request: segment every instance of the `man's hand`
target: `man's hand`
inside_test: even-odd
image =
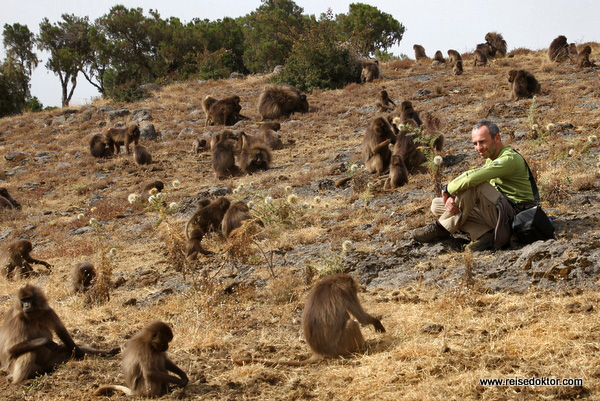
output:
[[[455,205],[454,200],[455,197],[450,195],[444,192],[443,196],[445,207],[446,210],[452,215],[456,214],[460,212],[460,209]]]

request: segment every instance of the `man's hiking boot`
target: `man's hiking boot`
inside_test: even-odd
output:
[[[489,231],[483,235],[467,247],[473,252],[475,252],[494,249],[494,235],[493,231]]]
[[[412,237],[415,241],[423,243],[431,242],[439,238],[448,238],[451,234],[436,221],[425,226],[420,228],[413,231]]]

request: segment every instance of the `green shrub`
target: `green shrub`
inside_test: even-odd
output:
[[[150,96],[148,92],[140,87],[139,83],[134,80],[131,80],[123,84],[113,87],[107,92],[107,96],[111,99],[116,102],[133,102],[142,100]]]

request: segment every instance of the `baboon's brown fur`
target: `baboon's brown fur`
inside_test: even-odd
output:
[[[191,259],[195,258],[199,252],[206,255],[213,253],[206,250],[201,246],[201,241],[206,234],[212,230],[216,230],[220,228],[224,216],[230,205],[230,201],[224,197],[220,197],[206,205],[205,202],[200,203],[198,208],[185,224],[185,233],[188,244],[187,257]]]
[[[474,60],[474,66],[481,65],[479,66],[484,66],[486,65],[488,61],[486,56],[482,50],[480,49],[476,49],[473,56]]]
[[[390,98],[387,91],[383,88],[378,94],[377,105],[380,111],[385,112],[389,111],[394,109],[396,105]]]
[[[377,60],[373,61],[365,61],[362,63],[361,82],[363,83],[367,82],[371,82],[375,79],[379,79],[380,75],[379,64]]]
[[[260,141],[256,140],[251,142],[247,140],[247,135],[242,132],[239,137],[241,140],[241,150],[239,160],[240,167],[245,174],[252,174],[260,170],[269,170],[272,157],[269,147]]]
[[[367,129],[362,144],[362,155],[363,161],[367,170],[372,173],[382,174],[388,169],[392,152],[389,148],[389,144],[395,142],[395,134],[387,119],[383,117],[378,117],[371,122]]]
[[[95,134],[90,140],[89,146],[90,148],[90,152],[93,157],[102,158],[107,158],[113,155],[113,147],[112,142],[107,139],[105,135],[101,134]]]
[[[96,271],[93,264],[87,261],[85,262],[80,262],[75,265],[71,272],[72,285],[74,292],[84,292],[88,290],[93,284],[94,280],[96,276]]]
[[[214,124],[229,126],[233,125],[242,119],[248,119],[240,114],[241,108],[240,102],[241,100],[239,96],[235,95],[215,101],[208,110],[207,119],[207,124],[213,125]]]
[[[135,162],[140,165],[145,165],[150,164],[152,163],[152,159],[151,155],[147,149],[147,148],[141,145],[136,145],[133,150],[134,158]]]
[[[485,35],[485,39],[488,44],[492,46],[495,51],[494,57],[499,57],[501,58],[506,56],[507,52],[507,46],[506,42],[503,38],[502,35],[496,32],[490,32]]]
[[[44,261],[36,259],[30,256],[33,246],[29,240],[19,239],[8,244],[4,251],[5,269],[6,277],[10,279],[13,275],[20,276],[27,278],[32,274],[33,270],[30,264],[39,264],[44,266],[48,269],[50,269],[51,265]]]
[[[427,58],[425,50],[423,46],[416,44],[412,46],[414,47],[413,48],[415,53],[415,60],[417,60],[417,61],[424,58]]]
[[[1,186],[0,191],[0,209],[4,208],[11,209],[21,209],[21,207],[20,203],[15,200],[9,193],[7,189]]]
[[[261,116],[261,120],[282,118],[290,116],[294,112],[306,113],[309,109],[309,105],[305,94],[303,94],[295,87],[288,85],[273,86],[269,85],[260,93],[258,101],[258,111]]]
[[[161,192],[164,188],[164,183],[161,181],[157,180],[149,183],[145,185],[142,189],[141,195],[140,197],[142,202],[145,204],[147,203],[150,196],[151,196],[150,191],[154,188],[158,191],[156,192]]]
[[[428,172],[427,167],[423,165],[427,160],[427,159],[424,153],[415,142],[413,130],[418,128],[417,123],[411,119],[406,120],[408,121],[402,122],[403,126],[399,131],[396,138],[396,142],[392,154],[401,156],[407,169],[410,174],[423,173]],[[401,119],[395,119],[394,123],[399,124]]]
[[[401,107],[400,122],[403,124],[407,123],[409,120],[413,120],[418,126],[422,126],[422,121],[419,116],[418,112],[414,109],[412,103],[409,101],[402,101]]]
[[[525,70],[510,70],[508,80],[511,93],[511,99],[527,98],[531,98],[532,96],[541,92],[541,86],[533,75],[529,72]]]
[[[587,44],[577,55],[577,64],[579,68],[583,68],[595,66],[595,64],[591,62],[590,63],[589,57],[591,53],[591,47]]]
[[[241,226],[242,222],[250,218],[250,211],[248,207],[244,202],[239,201],[234,203],[229,207],[224,216],[221,224],[222,232],[227,238],[231,232],[237,228]]]
[[[437,62],[445,64],[446,62],[446,61],[443,56],[443,53],[439,50],[435,53],[433,61],[439,61]]]
[[[560,35],[552,41],[548,49],[548,57],[551,62],[555,62],[559,63],[569,59],[569,46],[567,42],[567,37]]]
[[[214,138],[215,138],[214,146],[212,146],[212,163],[217,179],[224,179],[231,176],[239,175],[239,169],[235,164],[235,155],[234,150],[235,142],[230,140],[231,135],[230,131],[223,131],[225,132],[215,134]]]
[[[127,127],[113,127],[108,129],[105,133],[105,140],[108,146],[112,146],[114,154],[120,154],[120,146],[125,146],[127,155],[131,152],[129,150],[129,146],[132,142],[133,144],[138,145],[140,137],[140,130],[138,124],[133,124]]]
[[[405,165],[402,155],[392,154],[390,164],[390,170],[389,177],[386,181],[384,185],[384,189],[394,189],[404,185],[408,182],[408,171]]]

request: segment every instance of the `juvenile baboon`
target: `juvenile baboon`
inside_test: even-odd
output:
[[[95,396],[112,395],[114,391],[121,391],[130,396],[159,397],[167,394],[169,383],[184,388],[189,381],[186,373],[170,360],[166,352],[173,337],[173,333],[170,327],[164,322],[154,322],[145,327],[127,342],[122,359],[122,369],[125,381],[125,386],[117,385],[101,386],[94,394]],[[169,371],[178,376],[170,375]]]
[[[486,42],[487,43],[481,43],[476,46],[476,50],[479,50],[483,52],[483,53],[486,57],[486,59],[494,58],[496,54],[496,50],[493,46]]]
[[[212,122],[209,116],[209,112],[210,108],[213,104],[217,102],[217,99],[214,98],[208,95],[202,100],[202,107],[205,114],[205,126],[213,125],[212,124]]]
[[[415,54],[415,60],[417,60],[417,61],[423,58],[427,58],[424,47],[420,45],[416,44],[413,47]]]
[[[551,62],[559,63],[569,59],[569,46],[567,42],[567,37],[560,35],[552,41],[549,47],[548,52],[548,57]]]
[[[366,169],[371,173],[376,173],[380,175],[388,169],[392,152],[389,148],[389,144],[395,142],[396,138],[392,128],[386,118],[382,117],[378,117],[372,121],[365,134],[362,144],[362,156]]]
[[[265,129],[261,127],[256,137],[258,140],[267,146],[272,150],[278,150],[283,148],[283,143],[280,135],[274,132],[273,130]]]
[[[429,112],[425,112],[423,115],[423,129],[426,134],[426,139],[433,149],[439,152],[442,151],[445,141],[445,137],[440,131],[442,127],[442,123],[440,119],[433,114]]]
[[[93,157],[102,158],[107,158],[113,155],[113,146],[112,142],[107,139],[105,135],[101,134],[95,134],[90,140],[89,147],[90,145],[90,152]]]
[[[94,280],[96,276],[96,271],[93,264],[87,261],[85,262],[80,262],[75,265],[71,272],[71,276],[73,289],[75,293],[80,292],[86,292],[93,284]]]
[[[242,119],[248,119],[248,118],[240,114],[241,108],[240,102],[241,100],[239,96],[233,95],[217,101],[212,104],[208,110],[207,121],[210,125],[216,124],[228,126],[233,125]]]
[[[378,94],[378,96],[377,105],[380,111],[385,112],[389,111],[394,109],[396,105],[390,98],[387,91],[383,88]]]
[[[214,137],[215,141],[212,147],[212,163],[217,179],[224,179],[233,176],[239,175],[239,169],[235,164],[235,154],[234,152],[235,142],[230,140],[230,131],[223,131],[225,132],[215,134]]]
[[[192,145],[192,152],[193,154],[197,154],[207,149],[209,144],[207,140],[204,138],[197,137],[193,142]]]
[[[261,116],[261,121],[268,119],[273,119],[290,116],[294,112],[306,113],[309,109],[309,105],[305,94],[303,94],[295,87],[287,85],[274,86],[270,85],[265,87],[259,96],[258,103],[258,112]]]
[[[503,39],[502,35],[496,32],[490,32],[485,35],[485,39],[488,44],[492,46],[495,51],[494,57],[505,57],[507,52],[507,45],[505,40]]]
[[[591,67],[595,65],[594,63],[590,62],[589,57],[591,53],[591,48],[588,44],[578,53],[577,58],[577,63],[580,69],[581,68]]]
[[[8,373],[13,383],[18,383],[44,373],[50,372],[57,366],[72,358],[82,359],[85,354],[108,356],[119,353],[119,348],[106,351],[76,345],[61,320],[48,303],[46,298],[40,287],[28,284],[18,290],[14,298],[12,307],[6,312],[4,321],[0,329],[0,358],[3,367]],[[58,345],[53,340],[53,331],[64,344]]]
[[[131,126],[118,128],[114,127],[108,129],[105,134],[105,140],[108,146],[112,146],[114,154],[120,154],[120,146],[125,146],[127,155],[129,152],[129,147],[130,143],[138,144],[140,137],[140,130],[138,124],[132,124]]]
[[[221,224],[222,232],[227,238],[231,232],[237,228],[240,227],[243,221],[251,218],[250,213],[248,206],[243,202],[239,201],[234,203],[229,207],[224,216]]]
[[[7,189],[1,186],[0,191],[0,209],[4,208],[11,209],[21,209],[21,207],[20,203],[15,200],[9,193]]]
[[[188,243],[187,257],[191,259],[195,258],[198,252],[208,255],[213,253],[206,250],[201,246],[201,241],[208,232],[220,228],[223,218],[230,205],[230,201],[224,197],[220,197],[206,205],[205,202],[199,203],[199,207],[188,220],[185,227],[185,232]]]
[[[378,60],[373,61],[365,61],[362,63],[361,82],[363,83],[367,82],[371,82],[375,79],[378,79],[380,75]]]
[[[481,65],[485,66],[486,65],[488,61],[486,56],[482,50],[478,49],[476,49],[473,55],[474,61],[474,66]]]
[[[241,145],[241,150],[239,158],[239,163],[242,170],[247,174],[252,174],[260,170],[269,170],[272,157],[269,147],[260,141],[255,141],[252,143],[247,141],[247,135],[242,132],[239,137],[242,142]]]
[[[437,62],[444,64],[446,63],[446,61],[443,56],[443,53],[439,50],[435,53],[433,61],[439,61]]]
[[[404,163],[402,156],[397,154],[392,154],[390,164],[390,170],[389,177],[386,181],[384,185],[384,189],[394,189],[404,185],[408,182],[408,171]]]
[[[453,67],[453,71],[454,75],[461,75],[463,72],[463,65],[461,60],[457,61],[456,61]]]
[[[145,185],[142,189],[141,195],[140,197],[143,204],[147,203],[150,196],[152,195],[151,192],[157,192],[155,193],[161,192],[164,188],[164,183],[161,181],[157,180],[149,183]],[[157,191],[152,191],[154,189]]]
[[[423,124],[419,116],[418,112],[415,111],[411,102],[409,101],[402,101],[401,106],[400,123],[404,124],[408,122],[408,120],[413,120],[419,127]]]
[[[360,329],[360,325],[372,325],[378,333],[386,331],[380,320],[364,311],[358,298],[359,285],[352,277],[346,274],[338,274],[320,280],[313,288],[308,295],[302,315],[302,323],[304,336],[313,353],[312,357],[303,361],[268,361],[249,358],[245,359],[233,360],[236,364],[240,365],[251,362],[263,363],[269,366],[284,365],[301,366],[315,362],[324,357],[336,357],[361,352],[364,346],[364,339]],[[357,319],[357,323],[350,315]]]
[[[51,269],[51,265],[44,261],[35,259],[29,255],[32,250],[32,244],[29,240],[20,239],[12,242],[7,246],[4,252],[5,265],[6,273],[6,277],[9,278],[14,275],[19,275],[26,278],[32,274],[33,270],[30,264],[39,264],[44,266],[48,269]]]
[[[415,142],[415,131],[418,127],[416,122],[410,119],[405,122],[402,122],[402,129],[400,129],[396,138],[396,142],[393,150],[393,154],[402,156],[402,159],[406,168],[410,174],[423,173],[427,173],[427,167],[423,165],[428,161],[424,153]],[[394,122],[397,126],[400,122],[399,119],[394,119]]]
[[[510,70],[508,80],[511,93],[511,99],[527,98],[531,98],[532,96],[541,92],[541,86],[533,75],[529,72],[525,70]]]
[[[453,71],[455,75],[461,75],[463,72],[462,58],[460,54],[455,50],[451,49],[447,51],[449,58],[449,63],[451,63],[453,67]]]
[[[577,47],[575,43],[570,43],[568,49],[569,54],[571,58],[576,58],[578,54],[578,52]]]
[[[149,152],[146,147],[145,147],[141,145],[138,145],[134,146],[134,159],[137,164],[142,165],[151,164],[152,160],[151,154]]]

